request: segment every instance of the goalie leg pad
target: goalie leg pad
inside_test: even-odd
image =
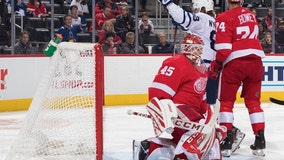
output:
[[[147,160],[172,160],[174,158],[174,154],[173,150],[175,150],[171,147],[159,147],[161,148],[157,148],[148,156]]]
[[[208,119],[206,119],[202,122],[210,126],[206,127],[208,131],[204,132],[205,131],[199,132],[189,131],[187,132],[183,135],[178,143],[175,153],[177,154],[175,155],[179,155],[183,152],[189,159],[201,159],[208,154],[212,147],[213,147],[216,140],[216,127],[215,129],[216,118],[219,112],[213,113],[216,111],[208,110],[210,111],[206,114]],[[221,139],[223,138],[222,133],[226,131],[225,127],[220,129],[221,133]]]
[[[178,159],[185,159],[196,160],[200,160],[200,150],[197,145],[196,140],[194,137],[198,136],[198,135],[197,131],[195,134],[193,131],[188,131],[182,136],[175,150],[175,158]],[[192,142],[189,142],[190,141]]]
[[[220,142],[226,138],[227,134],[227,128],[225,126],[221,126],[217,124],[216,127],[216,135]]]
[[[220,142],[216,137],[216,135],[206,136],[205,134],[196,132],[189,137],[188,138],[182,145],[183,154],[185,155],[187,159],[194,160],[201,160],[199,159],[206,160],[217,159],[221,159],[220,144],[219,146]],[[179,154],[178,157],[180,156]]]
[[[155,134],[158,137],[164,138],[168,138],[173,131],[174,125],[173,121],[177,118],[177,112],[175,104],[169,99],[164,99],[160,100],[155,97],[147,104],[146,108],[151,117]]]
[[[220,141],[216,138],[214,142],[214,144],[209,153],[203,157],[202,158],[201,160],[221,160],[222,158],[220,147]]]
[[[154,159],[154,158],[157,158],[161,153],[167,153],[167,156],[161,156],[160,158],[171,156],[173,156],[173,151],[176,146],[174,142],[172,140],[168,139],[152,137],[142,141],[133,140],[133,160],[149,160],[149,156]],[[163,149],[160,149],[161,148]]]
[[[200,122],[200,120],[204,118],[202,115],[197,112],[191,107],[187,105],[179,105],[178,107],[177,105],[178,119],[184,120],[183,121]],[[173,132],[172,135],[174,138],[175,143],[178,144],[181,138],[188,130],[181,129],[176,127]]]
[[[154,137],[154,138],[147,139],[151,141],[149,148],[149,157],[148,155],[147,160],[172,160],[174,156],[174,149],[176,146],[173,142],[173,141],[168,139],[158,138]]]

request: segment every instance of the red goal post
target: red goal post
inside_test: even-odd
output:
[[[101,47],[99,44],[62,42],[57,47],[57,49],[51,58],[47,69],[39,84],[36,92],[23,123],[18,137],[11,147],[6,160],[47,159],[90,159],[103,160],[103,127],[102,123],[103,109],[103,91],[102,68],[103,64],[101,52]]]

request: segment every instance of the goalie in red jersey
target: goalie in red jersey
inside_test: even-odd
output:
[[[206,84],[208,75],[205,66],[202,62],[201,55],[203,52],[204,44],[201,38],[195,35],[187,35],[184,39],[181,46],[181,52],[182,53],[164,60],[149,89],[149,102],[146,108],[151,117],[155,134],[156,136],[141,142],[141,144],[137,145],[139,149],[136,152],[136,159],[143,160],[156,160],[160,158],[172,160],[173,159],[186,159],[190,160],[205,159],[222,159],[219,145],[220,141],[226,132],[226,128],[217,128],[221,132],[216,132],[215,125],[216,119],[212,118],[214,113],[213,108],[206,104],[205,93]],[[184,129],[177,127],[178,123],[173,124],[173,120],[177,119],[184,124],[190,124],[190,122],[194,122],[198,126],[198,124],[204,125],[206,129],[200,131],[199,127],[193,127],[188,129]]]
[[[210,63],[209,76],[217,78],[220,74],[219,92],[220,108],[220,113],[218,121],[220,125],[226,126],[227,130],[227,136],[221,146],[223,155],[229,158],[233,142],[232,124],[234,119],[233,114],[233,108],[238,89],[242,85],[241,97],[244,98],[245,105],[248,110],[251,124],[255,137],[255,142],[249,147],[253,150],[253,154],[260,156],[264,156],[263,149],[265,149],[265,145],[264,130],[265,126],[264,113],[261,107],[260,96],[261,98],[261,86],[263,75],[263,66],[262,59],[265,55],[262,49],[258,36],[259,31],[258,22],[254,14],[249,10],[241,6],[243,0],[228,0],[228,6],[229,10],[218,15],[216,19],[216,36],[215,49],[217,50],[216,55],[216,60]]]

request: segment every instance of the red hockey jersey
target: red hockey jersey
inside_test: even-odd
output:
[[[171,99],[176,105],[183,104],[188,105],[192,107],[197,111],[199,111],[203,98],[205,91],[207,80],[207,72],[202,73],[198,71],[196,67],[192,65],[188,58],[182,54],[181,54],[171,57],[165,60],[160,68],[148,90],[149,96],[150,101],[153,97],[157,97],[159,99]]]
[[[264,57],[265,55],[262,49],[258,36],[259,30],[258,26],[258,22],[256,18],[252,13],[252,12],[245,8],[241,7],[236,7],[236,8],[229,10],[218,15],[216,19],[216,39],[215,48],[217,51],[216,57],[216,61],[227,63],[233,59],[246,56],[252,54],[254,54],[260,57]]]

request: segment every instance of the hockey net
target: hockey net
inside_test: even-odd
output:
[[[38,87],[35,95],[28,111],[26,117],[16,141],[11,148],[6,159],[9,160],[26,160],[31,159],[35,160],[39,159],[50,160],[71,160],[75,159],[94,160],[102,160],[102,87],[100,62],[101,47],[97,44],[90,44],[61,42],[58,46],[54,54],[50,59],[47,71],[44,75]]]

